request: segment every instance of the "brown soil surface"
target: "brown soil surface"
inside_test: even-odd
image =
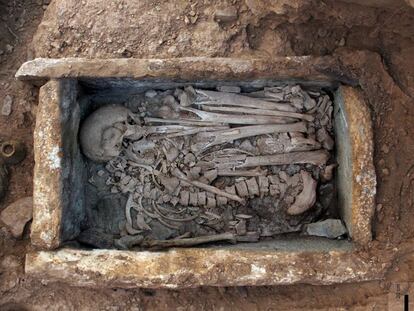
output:
[[[335,1],[308,1],[302,0],[280,1],[235,0],[230,3],[238,12],[237,19],[224,23],[215,21],[214,15],[217,10],[231,6],[228,1],[143,1],[55,0],[48,6],[48,0],[10,1],[0,0],[0,104],[6,95],[13,96],[13,111],[9,117],[0,116],[0,141],[11,137],[24,141],[29,151],[25,161],[10,168],[11,176],[9,192],[0,205],[0,210],[15,200],[31,194],[33,161],[32,148],[32,133],[36,115],[37,89],[14,80],[14,73],[23,62],[34,57],[147,57],[218,56],[260,57],[303,55],[333,55],[340,60],[342,68],[330,68],[331,73],[355,78],[372,110],[375,138],[375,163],[378,177],[377,208],[374,223],[374,240],[371,246],[373,257],[381,249],[390,254],[381,259],[385,261],[393,260],[392,268],[384,280],[355,284],[344,284],[320,287],[307,285],[241,288],[205,288],[180,291],[166,290],[87,290],[60,284],[44,284],[23,274],[24,255],[30,248],[28,231],[22,240],[15,240],[1,223],[0,232],[0,310],[300,310],[323,310],[327,309],[356,310],[386,310],[397,284],[414,280],[414,227],[412,221],[414,214],[414,104],[414,9],[401,5],[388,8],[368,7]],[[37,29],[45,10],[44,20]]]

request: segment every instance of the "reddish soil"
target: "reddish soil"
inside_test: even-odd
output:
[[[56,0],[47,7],[48,1],[0,0],[0,105],[7,94],[13,96],[13,111],[9,117],[0,116],[0,140],[11,138],[22,140],[28,148],[28,157],[18,165],[10,167],[11,177],[9,191],[0,204],[0,210],[17,199],[32,194],[32,134],[36,115],[37,89],[14,79],[14,73],[23,62],[34,57],[169,57],[192,56],[244,56],[333,55],[341,61],[342,68],[329,68],[332,74],[340,75],[344,73],[358,81],[372,112],[375,137],[375,163],[378,177],[377,208],[374,223],[374,240],[371,246],[373,257],[379,249],[390,253],[383,260],[393,260],[393,266],[384,280],[355,284],[343,284],[321,287],[305,285],[241,288],[206,288],[181,291],[163,290],[126,290],[114,289],[94,290],[70,287],[64,284],[43,284],[24,275],[24,255],[31,248],[27,229],[22,241],[13,239],[7,229],[0,223],[0,310],[269,310],[323,310],[327,309],[356,310],[387,310],[388,302],[393,300],[396,285],[414,280],[414,227],[412,221],[414,214],[414,104],[414,9],[401,5],[388,8],[377,8],[333,1],[272,1],[238,0],[230,2],[238,11],[238,19],[224,24],[214,21],[214,11],[226,6],[223,1],[123,1],[119,2]],[[46,8],[46,13],[40,28],[36,31]]]

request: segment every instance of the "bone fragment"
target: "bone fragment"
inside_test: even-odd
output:
[[[235,185],[237,193],[240,197],[245,197],[249,196],[249,193],[245,181],[239,181],[241,182],[237,182]]]
[[[326,182],[332,180],[333,176],[333,172],[334,170],[337,166],[337,164],[331,164],[329,165],[328,165],[321,171],[320,175],[322,182]]]
[[[180,204],[183,206],[188,206],[189,202],[189,195],[190,195],[189,191],[185,190],[182,190],[180,193]]]
[[[303,189],[296,198],[294,204],[287,209],[287,213],[290,215],[299,215],[310,209],[314,205],[316,201],[316,190],[317,182],[312,178],[311,174],[304,170],[300,172],[302,178],[303,184]]]
[[[156,118],[148,117],[143,119],[146,124],[149,123],[170,123],[191,125],[200,126],[213,126],[222,125],[222,123],[220,122],[208,122],[200,120],[188,119],[168,119]]]
[[[213,186],[204,184],[198,181],[192,181],[187,178],[184,173],[183,173],[177,168],[175,168],[172,172],[173,175],[181,180],[182,180],[192,185],[208,192],[226,197],[231,200],[236,201],[243,204],[244,200],[236,195],[231,194],[221,190]]]
[[[247,233],[246,225],[246,221],[243,219],[241,220],[236,224],[235,228],[237,235],[243,236],[244,235]]]
[[[224,130],[229,128],[229,126],[204,126],[202,127],[196,127],[190,128],[185,130],[170,134],[169,133],[166,137],[170,138],[184,136],[189,135],[193,135],[202,132],[208,132],[220,130]]]
[[[231,114],[225,114],[209,112],[204,111],[192,108],[181,108],[181,110],[191,112],[195,114],[200,117],[202,122],[218,122],[224,124],[239,124],[243,125],[258,124],[283,124],[287,123],[292,122],[291,118],[273,116],[265,115],[243,115],[243,116]]]
[[[250,195],[251,196],[255,196],[259,195],[259,187],[258,185],[255,177],[253,177],[251,178],[246,180],[246,183],[248,191]]]
[[[227,186],[225,187],[225,191],[231,194],[236,194],[236,190],[235,185],[230,185],[232,186]]]
[[[325,128],[320,128],[322,129],[317,130],[316,134],[317,140],[321,143],[324,148],[328,150],[332,150],[334,146],[334,141]]]
[[[192,206],[197,206],[198,202],[198,196],[197,192],[190,192],[189,205]]]
[[[191,147],[193,152],[199,152],[213,146],[220,144],[232,142],[238,139],[261,135],[276,133],[291,132],[306,132],[307,128],[305,122],[296,122],[298,123],[286,124],[260,125],[239,127],[226,130],[202,133],[197,134],[194,139],[195,140]]]
[[[146,223],[143,215],[142,214],[138,214],[136,218],[137,226],[140,230],[151,230],[151,227]]]
[[[249,170],[235,170],[219,169],[218,172],[218,176],[242,176],[251,177],[260,176],[264,176],[267,174],[267,170],[263,170],[259,168],[255,168],[257,169]]]
[[[201,191],[199,192],[198,193],[198,205],[201,206],[205,206],[206,204],[207,197],[206,196],[206,192]]]
[[[226,197],[221,196],[217,196],[216,198],[217,206],[223,206],[227,204],[227,202],[228,202]]]
[[[240,114],[244,113],[250,115],[257,115],[270,116],[285,117],[305,120],[311,122],[314,120],[314,116],[309,114],[305,114],[293,112],[282,111],[262,109],[247,108],[233,107],[229,107],[213,106],[203,105],[203,110],[211,112],[231,112]]]
[[[142,242],[142,246],[151,248],[155,248],[159,249],[173,247],[188,247],[202,244],[216,242],[225,241],[235,244],[237,241],[235,235],[232,233],[224,233],[220,234],[207,236],[203,236],[192,238],[177,239],[169,240],[150,240]]]
[[[168,177],[164,175],[160,175],[159,177],[161,183],[169,193],[174,193],[174,192],[177,188],[179,186],[179,182],[178,178],[174,177]]]
[[[214,170],[211,170],[204,172],[203,176],[209,181],[210,184],[212,182],[217,178],[218,174],[218,170],[216,169],[212,169]]]
[[[207,197],[207,202],[206,207],[210,209],[212,209],[216,207],[217,203],[215,197]]]
[[[267,177],[265,176],[259,176],[258,179],[259,190],[260,194],[265,195],[269,192],[269,181]]]
[[[312,164],[318,166],[324,165],[328,160],[330,155],[328,151],[322,150],[315,151],[295,152],[274,155],[260,156],[250,157],[246,157],[244,163],[238,165],[237,168],[242,168],[262,166],[275,165],[301,164]]]
[[[196,101],[195,104],[200,105],[206,104],[210,105],[229,106],[234,106],[256,108],[285,111],[294,111],[296,110],[288,105],[270,102],[264,100],[241,95],[237,94],[229,93],[224,93],[197,89],[196,91],[198,94],[206,96],[209,99],[200,101]]]

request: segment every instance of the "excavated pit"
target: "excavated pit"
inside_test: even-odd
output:
[[[329,284],[337,282],[373,279],[381,276],[382,268],[354,250],[354,245],[366,245],[371,239],[371,222],[375,192],[375,174],[372,162],[372,133],[369,112],[356,88],[342,85],[334,79],[318,74],[309,58],[266,60],[196,59],[179,60],[73,60],[35,60],[24,65],[16,75],[22,79],[41,80],[54,78],[40,88],[39,105],[35,135],[35,152],[34,211],[31,238],[36,247],[45,250],[29,254],[26,261],[26,271],[47,280],[63,280],[78,285],[132,287],[171,287],[290,284],[294,283]],[[318,183],[316,204],[302,215],[285,218],[300,225],[330,218],[340,218],[348,231],[338,239],[303,235],[302,226],[297,230],[279,230],[246,242],[247,232],[263,232],[260,221],[257,226],[250,226],[242,216],[231,220],[237,225],[242,220],[246,222],[245,233],[225,227],[207,234],[233,234],[222,241],[197,247],[178,248],[162,251],[147,251],[148,247],[164,245],[137,242],[133,251],[115,249],[131,248],[117,242],[123,234],[119,222],[125,223],[125,206],[129,198],[119,187],[107,182],[107,163],[99,164],[86,158],[79,145],[79,130],[81,125],[93,111],[108,104],[130,105],[133,98],[142,98],[148,90],[166,91],[189,86],[204,90],[216,90],[217,86],[239,86],[244,93],[257,92],[266,87],[300,85],[303,89],[326,93],[333,102],[333,111],[335,148],[325,164],[338,163],[332,183],[320,180],[315,167],[303,164],[275,166],[270,168],[275,175],[285,170],[290,178],[302,170],[308,171]],[[169,240],[190,232],[190,236],[206,236],[183,227],[168,235],[162,236],[159,229],[153,231],[159,235],[149,236],[150,240]],[[249,204],[244,209],[231,214],[251,215],[255,205]],[[318,208],[322,201],[331,196],[330,208]],[[328,183],[331,188],[322,195],[320,187]],[[261,220],[273,221],[271,211]],[[84,233],[90,229],[100,229],[98,234]],[[149,226],[158,221],[145,219]],[[118,235],[107,240],[107,233]],[[302,66],[311,68],[307,71],[299,70]],[[279,215],[286,215],[286,205]],[[219,215],[221,207],[211,213]],[[98,182],[106,185],[100,190]],[[134,230],[140,229],[135,221]]]

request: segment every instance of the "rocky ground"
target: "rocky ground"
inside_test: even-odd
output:
[[[30,196],[32,192],[32,134],[36,113],[37,89],[14,80],[14,73],[23,62],[34,57],[160,57],[211,56],[266,57],[300,55],[333,55],[343,65],[339,68],[329,68],[330,73],[339,76],[343,73],[357,81],[371,109],[375,136],[375,163],[378,177],[377,208],[374,223],[374,240],[370,246],[374,257],[379,250],[388,252],[383,262],[392,260],[392,267],[384,280],[355,284],[344,284],[321,287],[302,285],[278,287],[230,288],[206,288],[181,291],[163,290],[86,290],[61,284],[47,285],[27,277],[23,273],[24,254],[30,249],[27,227],[22,239],[15,239],[2,223],[0,233],[0,310],[90,310],[300,310],[350,309],[355,310],[386,310],[389,301],[394,303],[397,284],[403,290],[408,282],[414,280],[414,265],[413,246],[414,228],[411,224],[414,213],[413,190],[414,116],[414,57],[414,9],[400,3],[389,7],[369,7],[334,1],[252,1],[132,1],[66,0],[6,1],[0,0],[0,105],[8,94],[12,98],[11,114],[7,116],[0,115],[0,139],[18,138],[26,144],[28,155],[22,163],[10,167],[10,185],[8,193],[0,205],[0,210],[20,198]]]

